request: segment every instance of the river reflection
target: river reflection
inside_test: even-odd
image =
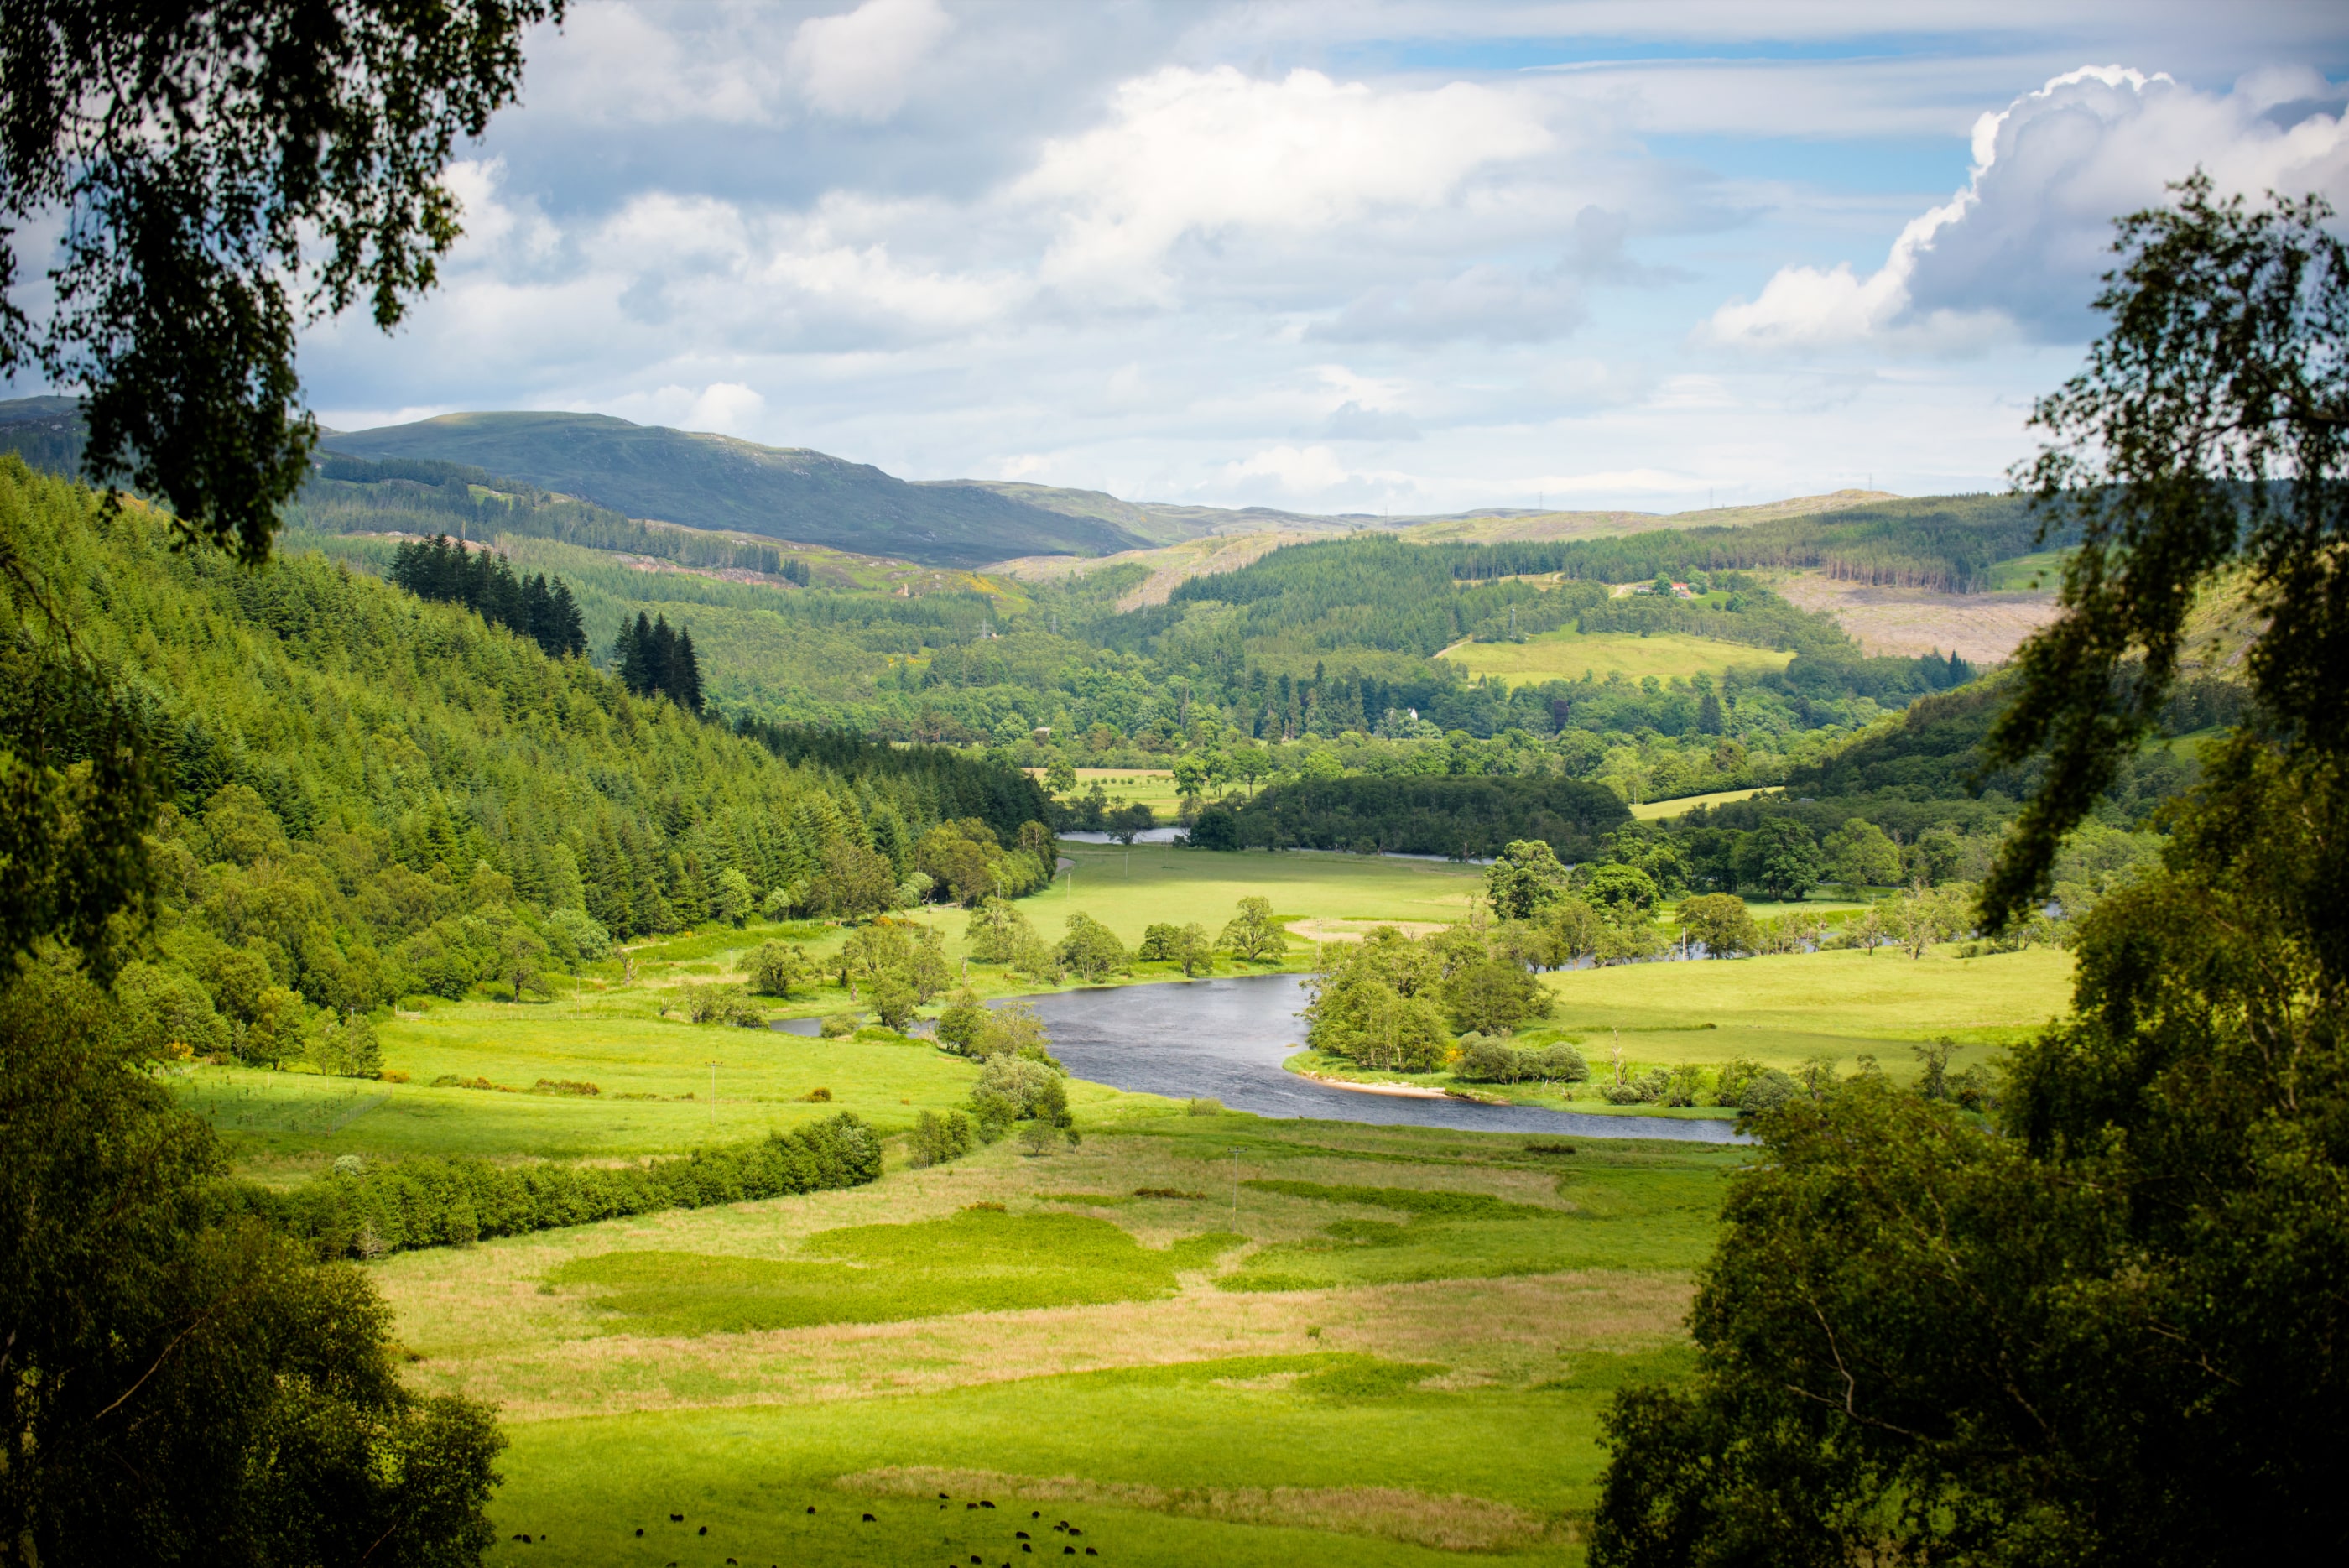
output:
[[[1028,998],[1047,1027],[1053,1053],[1079,1077],[1117,1087],[1178,1097],[1214,1097],[1230,1108],[1268,1116],[1505,1132],[1737,1142],[1731,1125],[1723,1121],[1565,1113],[1519,1106],[1486,1106],[1458,1100],[1392,1096],[1332,1088],[1283,1071],[1279,1064],[1302,1041],[1302,981],[1296,975],[1268,975],[1080,990]],[[807,1018],[776,1024],[793,1033],[814,1033],[818,1021]]]

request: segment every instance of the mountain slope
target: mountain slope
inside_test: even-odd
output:
[[[937,565],[972,566],[1010,556],[1052,553],[1089,555],[1133,548],[1145,540],[1108,520],[1050,511],[971,483],[908,483],[874,468],[805,450],[771,448],[728,437],[637,425],[607,416],[561,412],[455,413],[416,423],[332,435],[322,443],[328,450],[363,458],[428,460],[467,464],[596,503],[626,514],[709,529],[727,529]]]

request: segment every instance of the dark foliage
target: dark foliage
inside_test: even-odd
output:
[[[624,685],[636,695],[666,697],[688,711],[698,714],[704,706],[700,673],[688,629],[669,628],[664,615],[650,620],[640,611],[634,624],[624,627],[614,646],[612,662]]]
[[[2349,275],[2314,203],[2216,204],[2198,178],[2175,208],[2124,221],[2128,263],[2099,302],[2116,320],[2083,374],[2039,410],[2062,441],[2032,470],[2044,501],[2082,520],[2086,541],[2065,583],[2070,616],[2028,647],[2012,707],[1985,748],[1993,765],[2051,753],[1986,912],[2013,917],[2033,898],[2065,828],[2099,805],[2162,709],[2190,590],[2241,552],[2271,628],[2253,650],[2256,722],[2204,752],[2202,780],[2170,809],[2162,870],[2116,890],[2080,920],[2074,1015],[2014,1052],[1992,1135],[1941,1102],[1867,1075],[1839,1086],[1818,1078],[1756,1116],[1764,1158],[1735,1179],[1692,1318],[1700,1371],[1684,1388],[1629,1390],[1609,1417],[1611,1459],[1590,1540],[1594,1563],[2260,1564],[2342,1558],[2349,1532],[2330,1491],[2349,1459],[2349,1305],[2338,1285],[2349,1267],[2349,929],[2338,908],[2349,865],[2349,734],[2336,699],[2344,644],[2342,351]],[[1919,730],[1969,718],[1956,699]]]
[[[533,639],[550,658],[585,656],[586,641],[579,610],[567,585],[539,573],[519,579],[504,557],[492,550],[455,546],[444,534],[425,541],[402,543],[396,552],[388,580],[428,601],[460,603],[490,622]]]
[[[214,1191],[214,1206],[227,1214],[250,1214],[331,1258],[451,1245],[661,1210],[706,1207],[871,1183],[881,1174],[880,1139],[864,1122],[843,1114],[740,1147],[697,1150],[686,1158],[617,1168],[547,1165],[520,1168],[471,1158],[415,1158],[355,1175],[329,1174],[285,1192],[245,1183],[226,1184]]]
[[[1303,847],[1479,857],[1496,854],[1513,840],[1544,839],[1567,860],[1588,857],[1602,835],[1630,820],[1629,809],[1605,787],[1573,780],[1502,777],[1346,778],[1309,780],[1269,787],[1231,811],[1239,846],[1275,848]],[[1204,835],[1195,829],[1193,842],[1205,846],[1222,831],[1219,824]]]
[[[1005,843],[1019,844],[1023,825],[1048,820],[1052,804],[1038,781],[1021,771],[946,747],[921,745],[895,746],[838,729],[768,723],[745,718],[737,722],[736,732],[756,741],[779,758],[794,765],[814,765],[849,783],[886,779],[918,785],[927,818],[942,821],[973,816],[983,822]]]
[[[293,353],[299,327],[364,301],[378,327],[392,327],[459,233],[455,198],[440,179],[459,133],[475,137],[520,88],[522,33],[561,9],[560,0],[446,0],[292,5],[253,0],[207,5],[11,0],[0,37],[0,234],[64,211],[63,257],[47,277],[60,305],[37,323],[18,301],[20,259],[12,242],[0,251],[0,373],[35,368],[54,384],[88,386],[86,469],[99,481],[120,476],[168,502],[185,530],[257,561],[267,555],[279,508],[303,483],[316,427],[298,408]]]
[[[2349,742],[2349,250],[2325,228],[2333,211],[2316,197],[2248,210],[2240,197],[2218,202],[2199,173],[2178,187],[2178,203],[2122,219],[2114,249],[2125,258],[2095,303],[2113,322],[2079,374],[2035,406],[2033,422],[2050,442],[2015,478],[2031,490],[2048,528],[2076,531],[2082,542],[2064,575],[2064,617],[2023,645],[2014,701],[1988,746],[1993,761],[2012,763],[2044,750],[2048,767],[1983,895],[1983,918],[1994,929],[2042,894],[2060,843],[2158,720],[2175,676],[2186,617],[2201,587],[2232,566],[2248,567],[2251,605],[2270,624],[2250,655],[2251,686],[2267,722],[2286,742],[2338,754]]]

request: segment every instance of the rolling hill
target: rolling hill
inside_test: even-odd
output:
[[[400,459],[460,462],[590,501],[636,517],[756,535],[941,566],[973,566],[1015,554],[1103,554],[1135,547],[1145,540],[1112,522],[1048,510],[974,484],[911,484],[874,468],[806,450],[771,448],[724,436],[637,425],[608,416],[562,412],[456,413],[409,424],[329,435],[321,444],[330,451],[373,460]]]

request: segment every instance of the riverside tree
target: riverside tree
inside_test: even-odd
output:
[[[2083,543],[2065,567],[2062,618],[2026,644],[1990,751],[1994,766],[2045,753],[2039,782],[1982,894],[1978,920],[1992,933],[2028,919],[2049,885],[2064,837],[2131,757],[2164,701],[2198,589],[2236,573],[2268,628],[2247,661],[2256,702],[2247,721],[2204,752],[2201,781],[2174,808],[2160,868],[2115,890],[2079,921],[2074,1015],[2014,1052],[1991,1137],[1956,1109],[1867,1074],[1791,1096],[1755,1117],[1763,1157],[1734,1179],[1691,1318],[1699,1355],[1692,1381],[1619,1395],[1590,1553],[1598,1564],[1898,1562],[2190,1565],[2334,1560],[2349,1547],[2334,1490],[2349,1445],[2349,1366],[2328,1348],[2349,1339],[2349,928],[2338,908],[2349,860],[2349,263],[2323,202],[2218,200],[2199,174],[2167,205],[2124,218],[2098,307],[2110,320],[2082,371],[2034,410],[2048,444],[2018,476]]]

